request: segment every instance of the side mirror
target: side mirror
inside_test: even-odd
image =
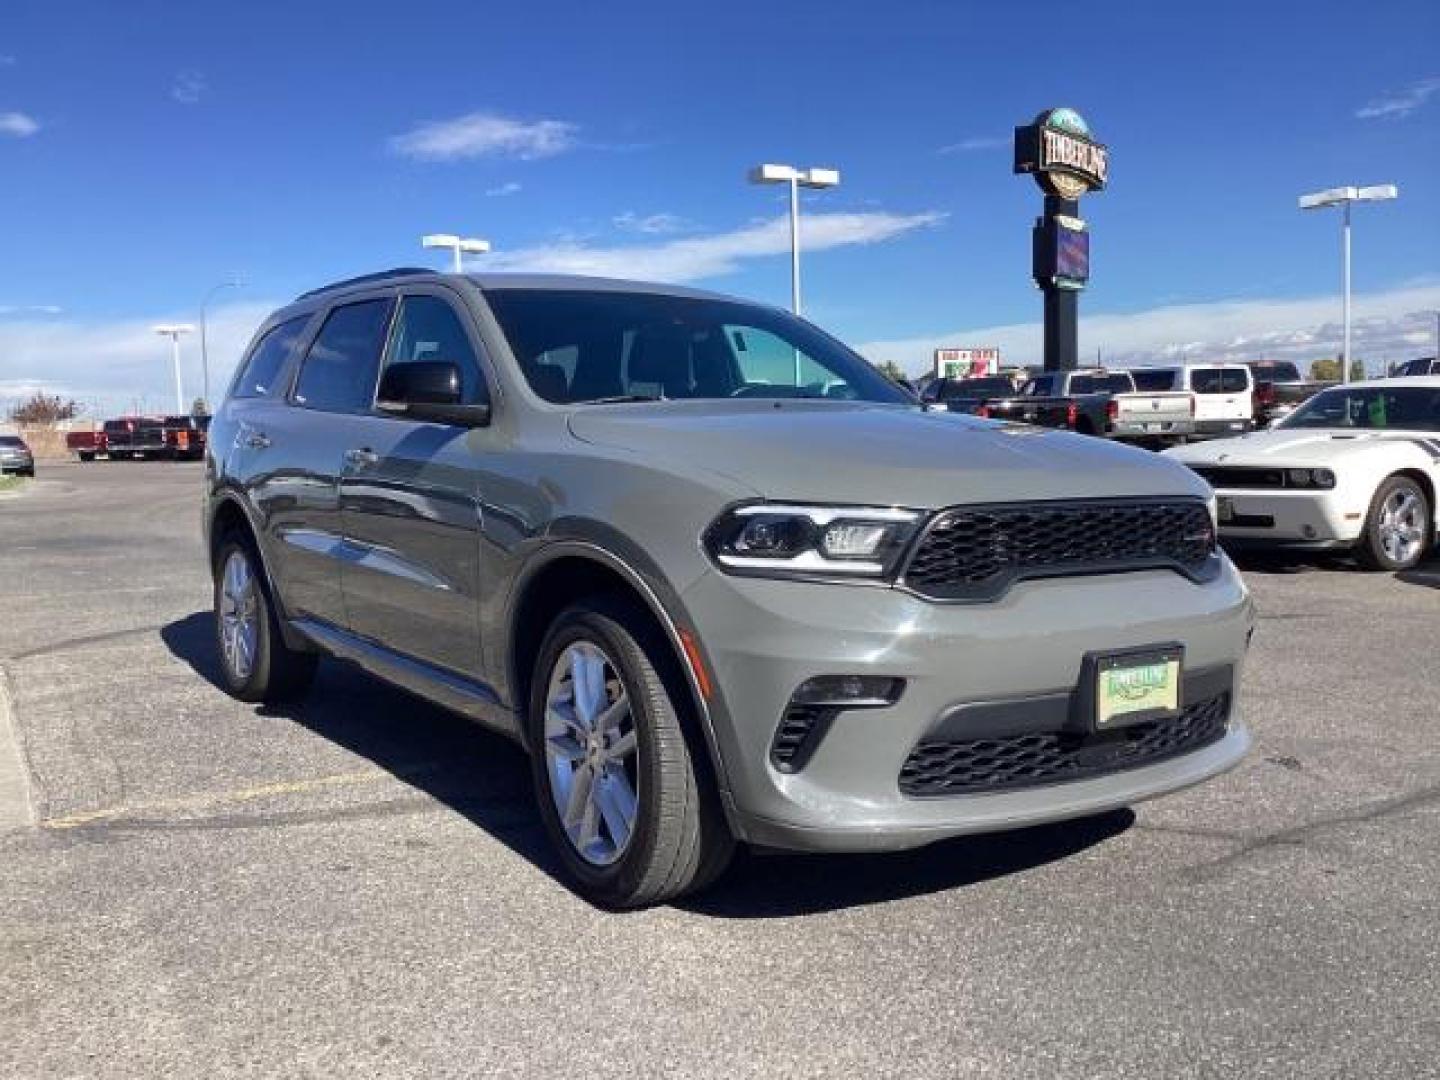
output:
[[[441,360],[429,360],[395,365],[387,368],[382,378],[376,403],[378,409],[388,414],[423,421],[429,421],[465,426],[483,426],[491,420],[489,404],[462,404],[462,380],[457,364]]]

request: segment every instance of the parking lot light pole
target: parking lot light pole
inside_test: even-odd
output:
[[[822,189],[838,186],[841,177],[837,169],[814,167],[802,170],[787,165],[763,164],[752,169],[749,174],[750,182],[758,184],[770,184],[785,183],[789,185],[789,216],[791,247],[792,309],[796,315],[801,314],[800,261],[799,250],[799,187]]]
[[[172,357],[176,391],[177,415],[186,413],[181,375],[179,338],[184,334],[193,332],[194,328],[191,324],[162,324],[151,327],[156,334],[170,338],[172,345]]]
[[[1342,384],[1349,381],[1351,357],[1351,207],[1353,203],[1394,200],[1398,194],[1397,186],[1391,184],[1364,187],[1346,186],[1300,196],[1299,207],[1303,210],[1340,206],[1342,210],[1342,282],[1343,340],[1339,380]]]
[[[241,288],[245,284],[238,276],[213,286],[206,294],[200,306],[200,338],[202,358],[202,398],[208,411],[211,407],[208,380],[207,306],[216,293],[226,288]]]
[[[422,248],[445,248],[453,251],[453,272],[458,274],[463,272],[462,255],[467,254],[475,255],[487,253],[491,250],[491,245],[487,240],[476,238],[466,238],[453,234],[427,234],[421,238]]]

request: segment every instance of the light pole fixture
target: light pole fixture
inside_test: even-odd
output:
[[[156,334],[170,338],[172,343],[172,355],[176,394],[177,414],[185,414],[189,411],[185,408],[181,375],[179,338],[184,334],[195,331],[191,324],[161,324],[151,327]]]
[[[801,298],[799,248],[799,206],[798,189],[802,187],[820,189],[838,186],[841,177],[837,169],[814,167],[802,170],[787,165],[773,164],[763,164],[750,169],[749,178],[753,184],[775,184],[784,183],[789,185],[789,214],[791,249],[792,311],[798,316],[801,312]]]
[[[462,254],[477,255],[487,253],[491,250],[491,245],[487,240],[475,238],[464,238],[454,234],[428,234],[420,238],[423,248],[447,248],[453,252],[453,269],[456,274],[463,272]]]
[[[1339,379],[1342,384],[1349,381],[1351,345],[1351,207],[1353,203],[1387,201],[1397,198],[1398,188],[1392,184],[1361,187],[1347,186],[1299,196],[1299,209],[1306,210],[1338,206],[1342,208],[1342,256],[1343,340]]]
[[[208,412],[211,407],[208,380],[208,350],[206,313],[209,302],[218,292],[226,288],[241,288],[245,283],[237,276],[212,287],[206,294],[200,306],[200,337],[202,356],[202,399]]]

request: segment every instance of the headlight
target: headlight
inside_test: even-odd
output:
[[[808,577],[840,576],[882,578],[893,573],[922,516],[915,511],[881,507],[803,506],[759,503],[737,507],[723,514],[706,532],[705,547],[722,569],[738,573]]]
[[[1295,488],[1312,488],[1329,489],[1334,487],[1336,482],[1335,474],[1332,470],[1323,468],[1317,469],[1292,468],[1287,470],[1288,485]]]

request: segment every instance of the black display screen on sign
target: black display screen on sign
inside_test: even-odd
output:
[[[1068,284],[1078,286],[1089,280],[1089,231],[1071,229],[1057,222],[1054,276],[1057,284],[1063,287]]]

